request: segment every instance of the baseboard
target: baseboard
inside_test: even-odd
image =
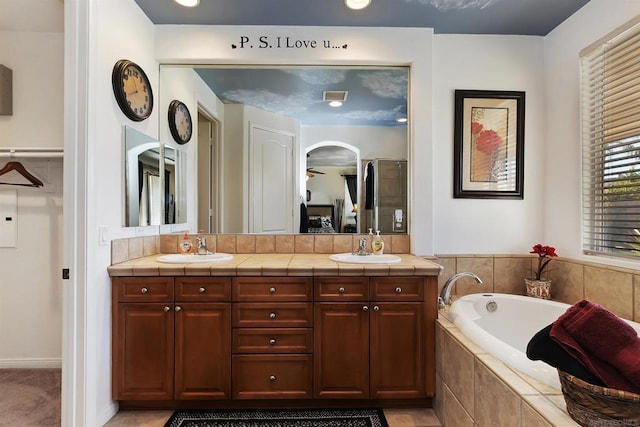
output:
[[[106,423],[118,413],[118,402],[111,402],[106,405],[102,410],[98,416],[98,425],[101,426],[105,425]]]
[[[30,358],[28,359],[0,359],[0,369],[41,369],[45,368],[54,369],[61,369],[62,365],[62,358]]]

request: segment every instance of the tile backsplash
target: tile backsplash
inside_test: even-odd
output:
[[[551,299],[573,305],[584,298],[602,305],[619,316],[631,320],[640,321],[640,270],[623,268],[559,257],[553,259],[547,270],[547,276],[552,280]],[[447,279],[457,272],[468,271],[475,272],[485,283],[480,286],[471,279],[464,277],[457,281],[452,292],[453,297],[480,292],[495,292],[525,295],[524,278],[529,277],[537,264],[537,257],[528,255],[461,255],[439,255],[433,260],[444,267],[439,279],[440,290]]]
[[[340,234],[253,235],[249,234],[204,234],[207,245],[210,251],[238,254],[269,253],[324,253],[329,254],[336,253],[351,252],[357,249],[360,237],[368,237],[368,235]],[[173,234],[128,238],[113,240],[111,244],[111,264],[115,264],[133,259],[160,253],[179,253],[179,243],[183,240],[183,235]],[[410,253],[410,235],[382,235],[385,253]],[[191,244],[195,247],[195,235],[190,235]]]

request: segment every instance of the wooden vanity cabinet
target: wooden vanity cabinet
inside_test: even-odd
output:
[[[432,362],[433,358],[427,358],[427,336],[425,293],[427,282],[423,277],[408,277],[402,278],[380,277],[338,278],[316,278],[316,291],[314,337],[314,397],[319,398],[399,399],[427,397],[426,361]],[[370,293],[353,291],[367,288]],[[434,305],[430,312],[436,311]]]
[[[112,392],[114,400],[142,400],[229,399],[231,391],[231,309],[230,305],[231,285],[230,278],[196,277],[114,277],[113,282],[113,352],[112,363],[113,377]]]
[[[238,277],[233,279],[232,297],[233,301],[233,399],[308,399],[312,398],[313,364],[312,328],[313,324],[313,296],[312,279],[308,277]]]

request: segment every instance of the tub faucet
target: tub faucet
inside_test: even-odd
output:
[[[438,309],[444,309],[446,306],[451,304],[451,289],[453,285],[459,278],[464,277],[471,277],[480,285],[484,282],[475,274],[471,272],[462,272],[454,275],[448,279],[442,289],[438,298]]]

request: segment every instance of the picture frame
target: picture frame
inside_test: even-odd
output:
[[[507,199],[523,199],[525,91],[455,90],[454,139],[454,198]]]

